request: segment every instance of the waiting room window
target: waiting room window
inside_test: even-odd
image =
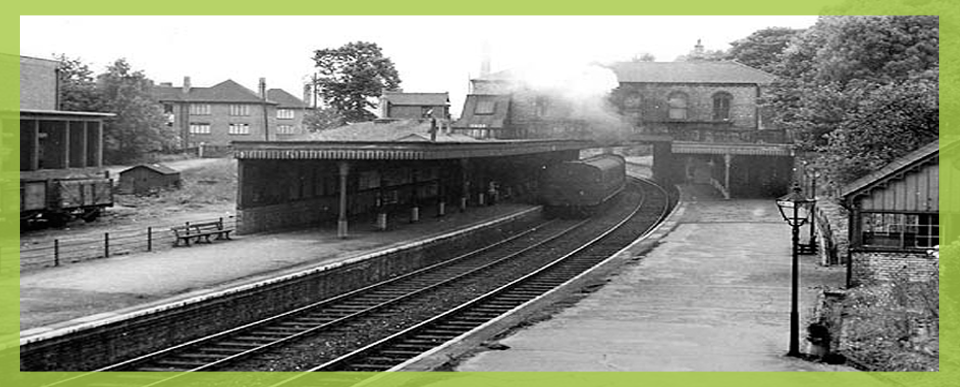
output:
[[[233,135],[250,135],[250,125],[245,123],[239,124],[229,124],[228,134]]]
[[[474,113],[480,115],[485,115],[494,114],[495,111],[496,101],[492,99],[480,99],[477,103]]]
[[[290,125],[278,125],[276,131],[278,135],[291,135],[295,134],[295,130],[294,126]]]
[[[277,118],[280,119],[293,119],[295,118],[295,114],[294,110],[290,109],[278,109],[277,112]]]
[[[733,98],[729,93],[723,92],[719,92],[713,95],[713,120],[728,120],[731,118],[730,114],[731,102]]]
[[[211,115],[211,104],[190,104],[190,115]]]
[[[862,213],[861,218],[862,245],[866,247],[882,247],[898,249],[927,249],[939,244],[939,221],[938,214],[873,213]]]
[[[229,115],[234,116],[250,116],[249,105],[238,104],[234,104],[229,106]]]
[[[189,134],[211,134],[211,127],[209,123],[190,123]]]
[[[686,94],[682,92],[675,92],[668,95],[669,116],[668,114],[669,119],[678,120],[684,120],[688,118],[688,98]]]

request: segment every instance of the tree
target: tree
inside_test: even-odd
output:
[[[394,90],[398,88],[401,81],[392,61],[384,56],[379,46],[374,43],[362,42],[351,42],[339,48],[316,50],[314,58],[319,74],[316,85],[327,106],[336,110],[348,122],[370,121],[376,117],[369,109],[376,108],[375,103],[370,99],[380,96],[384,90]]]
[[[308,110],[304,117],[304,124],[307,129],[312,132],[316,132],[342,126],[346,124],[346,120],[336,109],[330,108],[317,108]]]
[[[939,132],[939,102],[938,98],[939,60],[938,20],[936,16],[824,16],[813,27],[796,35],[774,64],[767,66],[780,80],[771,88],[771,97],[764,103],[774,108],[777,124],[794,135],[801,150],[818,152],[818,161],[835,185],[843,185],[903,155],[936,138]]]
[[[104,138],[105,159],[112,163],[123,163],[140,160],[146,153],[170,149],[176,145],[176,134],[168,130],[160,107],[153,98],[150,92],[153,82],[147,78],[142,71],[134,71],[125,59],[119,59],[109,66],[106,72],[98,76],[97,85],[104,102],[104,111],[113,113],[117,116],[105,123]]]
[[[59,109],[69,111],[98,111],[102,109],[103,102],[95,81],[92,70],[78,58],[70,58],[63,54],[54,55],[54,59],[60,62],[58,71],[59,83]]]
[[[779,57],[788,46],[792,39],[804,30],[779,27],[772,27],[756,31],[747,37],[730,43],[731,47],[728,51],[726,58],[759,69],[770,72],[773,66],[779,62]]]

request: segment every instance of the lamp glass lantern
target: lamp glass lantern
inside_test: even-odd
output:
[[[791,188],[791,192],[786,195],[781,197],[776,200],[778,208],[784,220],[792,227],[798,227],[806,224],[812,212],[812,208],[816,201],[815,199],[811,199],[804,196],[798,183],[794,183]]]

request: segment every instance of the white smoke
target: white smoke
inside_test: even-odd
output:
[[[618,139],[631,128],[616,111],[615,107],[609,101],[610,94],[619,84],[615,73],[610,69],[595,63],[585,64],[578,64],[570,62],[553,62],[549,64],[531,65],[512,71],[517,84],[516,91],[546,96],[559,105],[567,106],[569,110],[563,116],[554,118],[585,121],[598,139]]]

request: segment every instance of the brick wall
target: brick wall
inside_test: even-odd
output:
[[[682,121],[698,121],[702,122],[713,121],[713,94],[720,92],[729,93],[732,97],[730,108],[730,122],[733,129],[757,129],[757,106],[756,102],[757,90],[754,85],[716,85],[694,84],[623,84],[624,93],[635,91],[642,95],[641,118],[643,122],[655,122],[670,121],[668,99],[669,95],[674,92],[682,92],[688,94],[687,119]]]
[[[901,279],[920,282],[929,280],[938,274],[938,260],[921,252],[888,252],[853,250],[851,254],[852,264],[852,283],[857,284],[863,284],[867,285]]]
[[[174,119],[173,128],[181,128],[185,126],[189,132],[189,123],[203,123],[210,124],[210,134],[188,134],[187,148],[196,148],[201,141],[207,145],[222,146],[229,145],[231,141],[261,141],[265,139],[263,129],[264,124],[263,107],[259,104],[246,104],[250,115],[244,116],[230,116],[230,104],[224,103],[210,103],[210,115],[182,115],[181,111],[189,111],[189,107],[182,110],[178,107],[174,109],[176,114]],[[244,124],[250,124],[249,134],[243,135],[228,135],[229,124]],[[276,113],[276,106],[270,105],[267,109],[268,119],[275,119]],[[273,135],[276,127],[271,125],[271,140],[275,139]],[[300,120],[302,123],[302,112],[300,112]]]
[[[326,221],[336,220],[338,216],[338,197],[323,197],[318,199],[298,201],[282,204],[243,209],[237,210],[237,234],[245,234],[268,231],[273,231],[316,224]]]
[[[20,57],[20,109],[48,110],[57,110],[57,81],[56,74],[57,62],[25,57]]]

